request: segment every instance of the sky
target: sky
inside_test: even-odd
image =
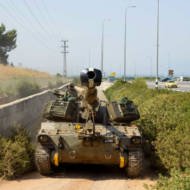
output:
[[[104,69],[107,76],[112,72],[116,72],[117,76],[123,75],[124,39],[124,15],[125,7],[133,5],[137,8],[129,8],[127,19],[127,63],[126,72],[128,76],[135,76],[155,75],[156,71],[156,36],[157,0],[59,0],[0,0],[0,23],[4,23],[8,30],[17,29],[17,48],[10,52],[9,61],[20,66],[49,72],[54,74],[63,72],[63,57],[61,53],[61,40],[68,40],[68,53],[67,57],[68,75],[77,75],[83,68],[90,67],[100,68],[101,62],[101,41],[102,23],[105,19],[104,48]],[[159,75],[166,75],[169,68],[174,70],[175,75],[190,75],[190,14],[190,0],[160,0],[160,48]]]

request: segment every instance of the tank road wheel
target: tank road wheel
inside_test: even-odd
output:
[[[38,144],[36,148],[35,155],[35,163],[38,170],[40,174],[45,175],[50,175],[52,172],[51,168],[50,155],[50,151],[46,148],[45,148],[39,144]]]
[[[141,149],[137,150],[129,151],[128,154],[128,164],[126,168],[126,170],[128,177],[132,178],[140,176],[143,168],[143,153]]]

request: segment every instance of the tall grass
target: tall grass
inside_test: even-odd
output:
[[[47,73],[43,72],[36,71],[29,69],[19,68],[7,66],[0,65],[0,97],[21,97],[29,95],[34,93],[40,91],[40,89],[51,88],[62,85],[66,80],[67,79],[64,79],[60,76],[53,76]]]
[[[0,71],[1,75],[0,76],[0,80],[6,80],[11,78],[15,78],[19,77],[20,78],[24,77],[39,78],[51,78],[51,75],[47,73],[33,70],[31,69],[15,67],[8,66],[2,65],[0,63]]]

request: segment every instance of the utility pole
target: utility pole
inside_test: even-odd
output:
[[[160,12],[159,11],[160,7],[159,0],[156,1],[158,1],[157,12],[157,49],[156,64],[156,75],[155,88],[159,89],[158,88],[159,82],[159,18],[160,14],[159,16]]]
[[[68,40],[61,40],[62,46],[61,44],[61,48],[64,50],[61,52],[63,55],[63,77],[67,77],[67,56],[66,58],[67,53],[70,53],[67,51],[68,45],[67,46]]]
[[[124,28],[125,26],[124,31],[124,81],[126,81],[126,41],[127,27],[127,7],[125,10],[125,24]]]
[[[128,9],[131,8],[136,8],[136,6],[132,5],[134,6],[127,6],[125,9],[125,18],[124,33],[124,79],[122,80],[126,81],[126,59],[127,55],[125,54],[127,54],[126,49],[127,51],[127,23]]]
[[[103,20],[102,25],[102,32],[101,45],[101,69],[103,76],[104,74],[104,64],[103,66],[104,58],[104,30],[105,20]]]
[[[110,21],[110,19],[104,19],[102,23],[102,29],[101,44],[101,69],[103,76],[104,77],[105,77],[104,64],[104,37],[105,27],[105,23],[106,21]]]

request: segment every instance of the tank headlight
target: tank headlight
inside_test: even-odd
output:
[[[41,143],[47,143],[49,141],[49,137],[46,135],[39,135],[38,137],[38,141]]]
[[[132,137],[131,139],[131,143],[134,144],[141,144],[141,137]]]

